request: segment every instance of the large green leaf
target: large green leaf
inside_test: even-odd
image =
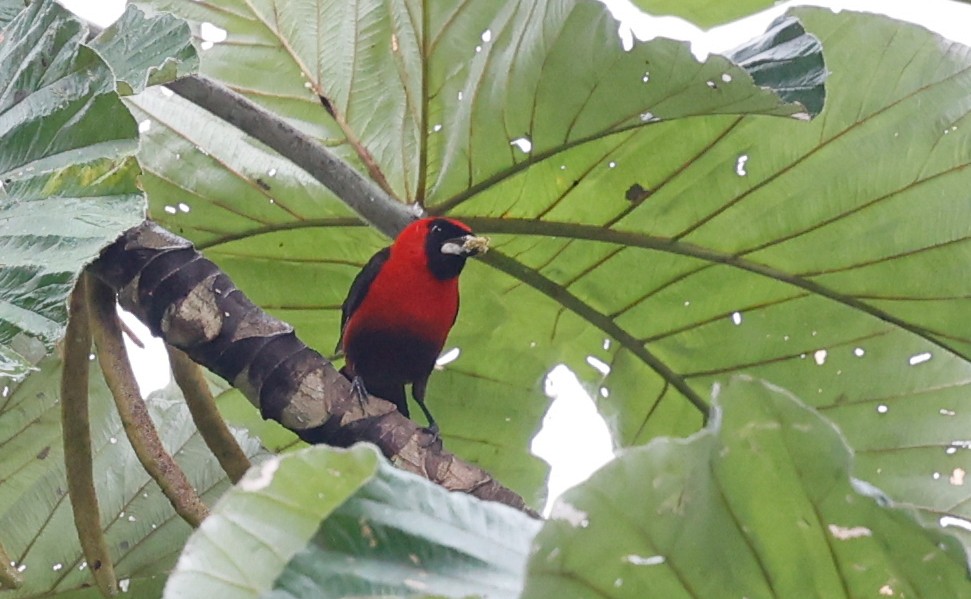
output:
[[[64,472],[59,403],[60,361],[50,358],[41,363],[41,368],[0,401],[0,498],[0,539],[22,572],[24,587],[15,592],[5,593],[3,597],[83,597],[73,594],[92,582],[77,539]],[[176,516],[170,504],[136,459],[122,429],[112,398],[100,376],[92,376],[90,406],[96,489],[101,509],[100,515],[119,579],[129,580],[133,588],[158,588],[159,582],[151,577],[168,574],[191,528]],[[177,389],[170,387],[148,398],[150,414],[159,427],[164,446],[177,458],[191,483],[207,502],[211,502],[229,486],[223,473],[199,436]],[[251,437],[237,436],[248,455],[255,455],[260,447]]]
[[[545,180],[547,200],[568,175],[558,170],[557,154],[589,147],[600,156],[618,129],[633,135],[655,120],[725,112],[791,114],[806,108],[782,102],[721,56],[699,65],[684,44],[661,39],[624,53],[615,34],[616,26],[601,5],[585,2],[434,3],[427,13],[413,4],[289,2],[274,13],[263,2],[173,3],[153,2],[191,18],[227,30],[227,41],[203,52],[202,73],[219,78],[321,138],[365,172],[375,172],[401,200],[423,198],[438,210],[493,191],[502,181]],[[386,240],[358,224],[346,207],[303,173],[182,99],[152,89],[128,101],[139,122],[150,122],[140,153],[154,219],[197,242],[259,304],[295,326],[301,337],[326,354],[335,346],[339,325],[339,307],[356,272]],[[501,480],[538,503],[545,468],[526,451],[547,404],[541,380],[556,361],[578,362],[590,351],[574,335],[602,342],[602,335],[577,319],[558,329],[559,311],[513,279],[474,263],[464,276],[462,327],[453,342],[463,350],[458,360],[431,378],[430,399],[450,449],[485,466]],[[807,51],[817,64],[771,73],[760,84],[793,90],[807,104],[820,100],[822,70],[818,44],[810,35],[782,40],[778,31],[796,31],[789,22],[759,41],[750,52],[773,64]],[[485,214],[521,215],[505,209],[520,196],[513,190]],[[774,57],[765,54],[776,42],[796,45]],[[316,93],[328,94],[336,119],[322,108]],[[317,27],[307,27],[307,15],[326,15]],[[802,83],[815,80],[810,94]]]
[[[461,320],[453,340],[497,376],[531,358],[530,343],[551,339],[581,378],[591,384],[621,446],[643,444],[658,435],[687,434],[701,425],[701,415],[685,398],[701,404],[713,382],[744,371],[788,387],[837,422],[858,454],[859,476],[880,486],[896,499],[918,505],[927,518],[971,517],[971,497],[963,475],[971,469],[967,438],[971,401],[966,391],[971,375],[967,277],[968,243],[969,129],[967,125],[971,63],[967,49],[919,28],[882,17],[808,10],[798,13],[824,44],[832,73],[825,112],[811,124],[749,117],[720,117],[664,122],[569,150],[452,208],[478,231],[493,235],[498,252],[487,256],[499,270],[465,277],[481,306],[492,296],[506,311],[479,310],[476,321]],[[590,354],[612,367],[606,379],[583,361]],[[889,48],[881,53],[860,52],[860,48]],[[508,329],[503,317],[514,314]]]
[[[116,85],[110,70],[94,52],[80,45],[87,31],[72,15],[52,1],[37,1],[20,14],[4,31],[0,50],[0,208],[0,377],[19,378],[60,339],[66,320],[66,299],[81,268],[123,231],[144,217],[144,199],[135,182],[140,170],[133,156],[138,146],[136,124],[114,91]]]
[[[624,52],[616,34],[617,24],[601,4],[587,0],[551,0],[478,3],[473,7],[458,1],[425,4],[416,0],[375,0],[277,3],[266,0],[188,3],[177,0],[153,0],[144,4],[190,18],[203,35],[215,25],[227,32],[227,39],[206,52],[202,72],[227,84],[333,144],[338,154],[355,161],[395,196],[407,201],[450,197],[572,145],[658,119],[720,113],[805,114],[801,104],[781,104],[771,90],[752,85],[748,73],[718,55],[698,64],[685,43],[659,39]],[[819,47],[808,37],[802,41],[819,59]],[[774,89],[788,86],[776,81]]]
[[[170,15],[147,16],[137,7],[130,5],[118,20],[99,34],[89,45],[101,55],[114,71],[119,93],[126,95],[143,91],[147,86],[166,83],[195,72],[199,62],[196,50],[192,44],[190,29],[184,21]]]
[[[347,451],[317,446],[266,461],[221,499],[211,515],[191,538],[167,586],[165,597],[183,599],[221,597],[322,598],[356,596],[412,595],[417,592],[464,596],[486,592],[491,597],[518,596],[530,542],[540,523],[505,506],[480,501],[462,493],[453,493],[391,466],[370,446],[358,445]]]
[[[966,558],[960,544],[942,533],[921,527],[911,511],[890,506],[882,492],[851,477],[853,457],[837,430],[813,410],[779,389],[747,379],[735,379],[717,394],[715,415],[707,428],[688,439],[660,438],[648,445],[627,451],[581,486],[570,491],[554,506],[552,518],[537,537],[523,598],[660,597],[667,599],[721,597],[971,597]]]

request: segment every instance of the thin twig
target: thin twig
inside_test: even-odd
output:
[[[63,439],[67,484],[72,506],[75,524],[82,550],[98,587],[104,596],[117,595],[118,587],[113,565],[103,531],[93,475],[93,462],[88,407],[89,373],[89,357],[92,341],[87,308],[85,304],[88,275],[82,275],[71,294],[69,306],[69,317],[64,344],[64,360],[60,390]]]
[[[124,321],[120,320],[119,322],[123,332],[129,339],[134,345],[140,349],[145,349],[145,345],[137,335]]]
[[[186,354],[166,343],[175,381],[182,391],[193,420],[203,439],[233,483],[238,482],[251,465],[249,460],[235,439],[218,410],[200,366],[190,359]]]
[[[181,469],[164,447],[144,401],[141,397],[123,342],[121,329],[115,306],[115,294],[112,289],[94,277],[88,277],[88,290],[89,310],[98,358],[107,384],[112,393],[127,436],[138,458],[145,469],[158,484],[178,514],[193,527],[198,527],[208,514],[208,509],[198,496]]]

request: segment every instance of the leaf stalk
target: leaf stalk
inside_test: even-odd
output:
[[[168,353],[175,381],[182,391],[192,418],[204,441],[230,479],[234,484],[239,481],[252,464],[237,442],[218,410],[200,366],[189,358],[185,353],[166,343],[166,349]]]
[[[61,381],[61,415],[67,484],[77,532],[82,550],[99,590],[106,597],[115,596],[119,591],[113,564],[103,530],[93,474],[93,460],[88,405],[89,395],[89,358],[92,342],[88,310],[86,304],[88,275],[83,274],[76,284],[69,301],[69,316],[64,343],[64,362]],[[5,564],[10,562],[2,557]]]
[[[177,513],[195,529],[208,514],[208,509],[189,482],[183,471],[164,447],[138,388],[123,342],[121,325],[116,311],[115,294],[112,289],[94,277],[88,277],[88,304],[97,356],[107,384],[114,398],[126,434],[140,462],[152,478],[157,482]]]

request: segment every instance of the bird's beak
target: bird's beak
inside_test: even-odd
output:
[[[446,240],[441,247],[441,252],[444,254],[456,255],[468,257],[485,253],[488,250],[490,241],[488,237],[480,237],[472,235],[466,235],[461,237]]]

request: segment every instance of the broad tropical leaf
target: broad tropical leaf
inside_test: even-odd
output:
[[[826,110],[812,124],[754,117],[717,117],[664,122],[572,149],[453,207],[451,212],[493,238],[499,251],[486,256],[496,270],[479,269],[465,280],[479,306],[450,340],[464,349],[455,369],[482,364],[478,371],[516,375],[536,343],[549,339],[561,358],[591,384],[621,446],[642,444],[659,435],[686,434],[700,427],[703,401],[713,383],[743,371],[790,388],[838,424],[858,454],[858,474],[899,500],[917,505],[928,519],[971,517],[971,497],[963,475],[971,469],[967,438],[971,408],[966,388],[971,375],[966,267],[969,256],[965,191],[969,187],[967,110],[971,70],[968,49],[914,26],[875,16],[804,9],[797,14],[823,42],[831,70]],[[583,362],[588,354],[611,366],[607,377]],[[890,48],[884,53],[859,52],[861,46]]]
[[[4,597],[73,597],[92,581],[78,542],[65,480],[59,401],[60,361],[50,358],[41,363],[40,369],[0,401],[0,447],[4,454],[0,464],[0,529],[3,543],[22,572],[24,587],[17,592],[4,593]],[[90,405],[96,489],[101,509],[101,518],[119,579],[127,579],[134,589],[147,584],[157,589],[159,583],[148,578],[168,573],[191,529],[176,514],[133,454],[115,410],[114,403],[100,376],[92,376]],[[199,493],[211,504],[228,486],[224,475],[197,433],[179,391],[171,387],[148,398],[150,413],[159,428],[164,445],[176,458]],[[249,456],[256,455],[260,448],[253,438],[237,437]]]
[[[515,1],[468,5],[456,1],[426,6],[413,0],[388,4],[379,0],[275,3],[228,0],[210,4],[157,0],[144,3],[191,19],[198,28],[217,26],[227,32],[227,39],[206,52],[202,73],[223,81],[336,146],[334,150],[355,161],[392,194],[408,202],[461,194],[567,147],[654,120],[721,113],[803,114],[808,108],[797,103],[781,104],[772,90],[753,86],[746,71],[717,55],[699,65],[685,43],[659,39],[624,53],[616,34],[616,23],[600,3],[573,0]],[[818,58],[814,69],[800,74],[822,73],[819,46],[805,36],[805,48]],[[777,81],[773,90],[789,86]],[[809,96],[822,93],[820,84]]]
[[[193,73],[198,67],[198,55],[191,41],[191,31],[184,21],[170,15],[147,16],[137,7],[130,5],[118,20],[99,34],[89,45],[101,55],[114,71],[119,93],[125,95],[142,92],[147,86],[165,83]]]
[[[480,501],[461,493],[450,492],[391,466],[370,446],[359,445],[347,451],[317,446],[265,461],[222,498],[209,517],[189,541],[166,588],[165,598],[258,597],[283,598],[412,595],[416,592],[458,596],[516,597],[521,586],[529,544],[540,523],[504,506]]]
[[[823,70],[816,39],[799,33],[772,57],[765,54],[782,32],[799,32],[797,23],[785,22],[751,47],[748,54],[790,67],[758,74],[762,88],[742,69],[717,56],[700,65],[684,44],[661,39],[623,52],[615,25],[601,5],[585,2],[435,3],[427,14],[413,4],[291,2],[276,12],[265,3],[172,3],[160,0],[151,4],[190,17],[201,34],[203,22],[227,30],[227,40],[202,53],[202,72],[220,79],[322,139],[404,201],[419,200],[438,212],[476,204],[479,216],[498,215],[519,223],[534,218],[520,210],[551,199],[584,173],[560,171],[560,154],[603,156],[605,147],[678,117],[727,113],[804,114],[820,103]],[[339,324],[339,306],[355,273],[386,240],[358,224],[346,207],[303,174],[184,100],[151,90],[128,101],[139,122],[150,122],[141,153],[154,219],[197,242],[258,303],[294,325],[302,337],[326,354],[335,345]],[[462,347],[458,360],[431,378],[431,402],[451,450],[484,466],[506,484],[538,502],[545,468],[525,451],[548,402],[542,393],[543,376],[556,361],[578,362],[590,351],[575,338],[603,338],[579,319],[557,329],[560,311],[510,277],[474,264],[466,271],[461,331],[452,342]],[[527,180],[546,189],[530,198],[505,185],[512,180],[519,187]],[[598,197],[572,216],[582,220],[609,203]],[[771,89],[784,89],[806,105],[781,102]],[[788,60],[806,54],[816,63],[792,67]],[[327,15],[317,27],[307,27],[307,13]],[[482,211],[479,199],[487,197],[491,207]],[[526,247],[543,240],[523,237]]]
[[[53,1],[37,1],[5,27],[0,54],[0,173],[0,378],[21,379],[31,365],[48,353],[62,334],[66,319],[66,299],[81,268],[96,256],[101,248],[144,217],[144,197],[135,184],[139,169],[134,157],[138,144],[136,124],[115,93],[115,82],[110,70],[94,51],[80,45],[87,32],[79,21]]]
[[[557,502],[551,520],[538,535],[524,597],[694,598],[715,597],[971,597],[965,554],[957,540],[920,525],[911,511],[895,507],[879,490],[852,477],[852,454],[837,430],[816,412],[782,390],[747,379],[735,379],[716,396],[716,410],[709,427],[687,439],[660,438],[645,446],[631,449]]]

